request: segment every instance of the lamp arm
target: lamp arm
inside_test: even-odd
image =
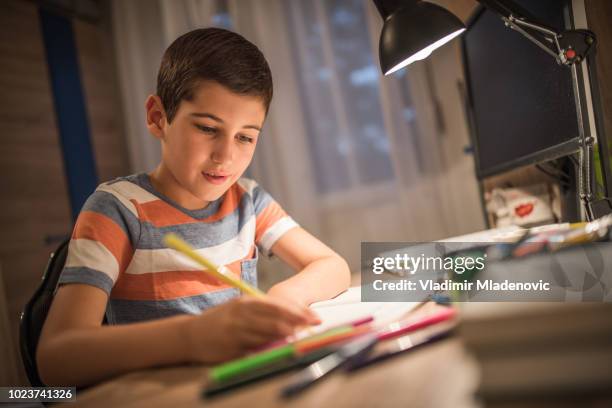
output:
[[[516,18],[513,14],[508,17],[501,17],[509,28],[513,29],[521,34],[553,57],[560,64],[564,64],[567,59],[562,51],[559,43],[558,34],[553,31],[541,26]],[[544,34],[544,38],[554,43],[555,49],[549,44],[545,43],[534,36],[521,27],[525,27]]]
[[[583,60],[595,46],[596,40],[595,36],[591,31],[578,29],[559,32],[540,23],[533,17],[512,0],[477,0],[483,5],[500,15],[506,26],[518,32],[550,55],[561,65],[570,66]]]

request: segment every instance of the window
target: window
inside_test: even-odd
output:
[[[315,0],[311,1],[285,1],[295,61],[297,65],[309,143],[315,174],[317,190],[323,194],[363,189],[377,184],[393,182],[395,177],[391,163],[389,138],[386,132],[379,100],[381,74],[375,56],[378,51],[372,49],[367,25],[365,4],[363,0]],[[415,116],[406,87],[407,81],[397,81],[406,84],[401,86],[405,106],[403,111],[406,123],[414,129]]]
[[[228,5],[228,0],[214,0],[214,12],[211,18],[212,25],[216,27],[223,28],[231,30],[233,26],[231,16],[229,12]]]

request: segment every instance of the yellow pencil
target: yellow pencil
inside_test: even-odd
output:
[[[224,267],[219,267],[204,257],[198,254],[190,245],[175,234],[170,233],[164,236],[164,242],[167,246],[176,250],[195,261],[206,268],[206,271],[221,281],[239,289],[243,292],[256,297],[266,297],[265,293],[229,273],[223,273]]]

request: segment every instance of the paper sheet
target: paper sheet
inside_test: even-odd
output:
[[[310,333],[312,334],[312,330],[319,332],[338,325],[344,324],[348,324],[359,319],[372,316],[375,324],[382,324],[391,323],[401,318],[407,313],[417,306],[420,302],[361,302],[361,287],[353,287],[345,292],[333,299],[312,304],[311,307],[321,318],[322,324],[311,329]]]

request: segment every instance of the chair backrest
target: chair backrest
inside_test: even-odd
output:
[[[23,363],[29,380],[32,386],[44,386],[39,376],[36,361],[36,351],[42,328],[52,303],[56,286],[65,263],[68,250],[69,240],[66,240],[51,254],[43,275],[41,283],[29,301],[25,306],[21,315],[20,328],[20,346]]]

